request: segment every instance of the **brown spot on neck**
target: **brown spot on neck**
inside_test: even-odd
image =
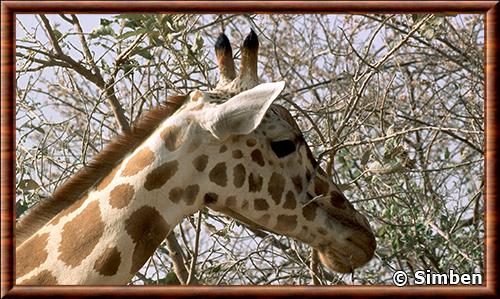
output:
[[[95,271],[102,275],[107,276],[111,276],[116,274],[121,262],[120,252],[118,250],[115,245],[112,247],[108,247],[98,258],[95,262],[93,267]]]
[[[229,196],[228,198],[227,196],[226,202],[226,206],[230,208],[235,208],[237,207],[237,203],[236,198],[235,196]]]
[[[184,141],[184,131],[181,127],[173,125],[164,129],[160,134],[160,137],[164,140],[166,148],[171,152],[172,152],[178,149]]]
[[[56,215],[51,222],[53,225],[57,225],[59,222],[63,217],[68,215],[75,211],[82,206],[83,203],[87,200],[88,196],[88,194],[85,195],[85,196],[80,199],[76,201],[71,205],[67,208]]]
[[[160,188],[171,178],[174,176],[178,169],[178,161],[169,161],[171,162],[166,162],[159,166],[149,173],[146,177],[146,181],[144,185],[145,189],[149,190],[149,191]]]
[[[323,235],[326,235],[328,233],[326,229],[322,227],[320,227],[319,229],[318,227],[318,232]]]
[[[284,190],[285,182],[285,178],[281,175],[275,172],[273,172],[269,181],[268,186],[268,191],[277,206],[280,203],[282,195]]]
[[[196,170],[201,172],[204,171],[207,165],[208,161],[208,156],[206,155],[201,155],[194,159],[192,163]]]
[[[299,194],[301,193],[303,189],[302,182],[302,177],[299,175],[295,175],[297,176],[293,176],[291,179],[297,193]]]
[[[61,240],[59,247],[59,259],[69,266],[74,267],[78,266],[92,251],[98,243],[104,232],[104,223],[102,220],[98,201],[93,201],[72,220],[66,223],[62,229]]]
[[[198,185],[188,185],[184,191],[183,198],[186,205],[192,205],[195,201],[197,197],[197,195],[200,189]]]
[[[311,182],[310,181],[312,177],[312,175],[309,169],[307,169],[306,172],[306,178],[307,182]]]
[[[259,149],[255,149],[257,150],[252,151],[251,156],[252,160],[258,164],[258,165],[262,166],[266,165],[265,164],[261,151]]]
[[[16,277],[21,277],[33,270],[39,266],[44,263],[47,258],[48,254],[46,247],[48,242],[49,233],[45,233],[40,235],[36,235],[32,237],[20,246],[16,251]]]
[[[238,164],[233,168],[233,183],[236,188],[238,188],[242,187],[245,181],[246,177],[246,170],[242,163]]]
[[[181,200],[182,197],[184,192],[183,188],[179,187],[173,187],[169,192],[169,198],[172,202],[177,203]]]
[[[275,227],[275,229],[279,232],[290,232],[294,230],[296,228],[297,224],[297,216],[295,215],[287,216],[289,215],[279,215],[277,218],[277,223]]]
[[[48,270],[44,270],[34,276],[24,280],[19,283],[19,285],[32,285],[36,286],[43,285],[58,285],[58,282],[56,277]]]
[[[131,274],[135,274],[143,265],[165,238],[169,232],[170,228],[168,224],[165,220],[155,208],[150,206],[144,206],[133,212],[125,222],[125,228],[135,244],[132,256],[132,263],[130,271]]]
[[[252,147],[256,145],[257,141],[253,138],[248,138],[246,142],[247,146]]]
[[[316,202],[309,202],[304,206],[302,210],[304,218],[309,221],[313,221],[314,220],[316,216],[316,212],[319,206],[318,205]]]
[[[247,210],[249,206],[249,204],[248,200],[244,199],[242,204],[241,207],[242,210]]]
[[[283,208],[286,209],[290,209],[292,210],[296,208],[296,201],[294,193],[292,191],[288,191],[286,195],[285,204],[284,202]]]
[[[345,209],[346,207],[346,202],[345,198],[342,194],[335,191],[331,191],[333,192],[330,192],[330,203],[335,207],[341,209]]]
[[[262,225],[264,226],[268,224],[270,219],[270,215],[268,214],[264,214],[264,215],[258,218],[257,223],[257,224]]]
[[[130,203],[133,198],[135,193],[134,189],[132,185],[127,183],[126,183],[116,186],[110,193],[109,204],[114,208],[120,209],[125,207]]]
[[[199,137],[194,137],[189,146],[188,145],[187,153],[192,153],[196,150],[197,150],[200,145],[201,145],[202,141]]]
[[[225,162],[221,162],[221,163],[216,164],[209,174],[209,179],[216,184],[223,187],[227,185],[227,171]]]
[[[188,205],[192,205],[195,201],[197,197],[199,190],[200,189],[198,185],[189,185],[184,189],[180,187],[176,187],[172,188],[169,192],[169,198],[172,202],[177,203],[182,199]]]
[[[254,200],[254,204],[255,210],[260,211],[267,210],[269,209],[269,205],[265,199],[261,198],[258,198]]]
[[[201,90],[197,90],[192,94],[191,99],[194,102],[198,101],[202,96],[203,98],[203,92],[199,91]],[[195,108],[199,106],[198,104]]]
[[[218,195],[215,193],[211,192],[204,194],[204,199],[203,199],[205,204],[208,205],[214,204],[216,203],[218,199]]]
[[[219,150],[219,153],[223,153],[226,152],[227,148],[227,146],[226,145],[222,145]]]
[[[128,162],[123,170],[121,174],[123,176],[131,176],[136,174],[148,166],[152,163],[153,163],[155,156],[153,152],[148,148],[146,147],[141,150],[132,157]]]
[[[232,156],[234,159],[238,159],[242,158],[243,154],[241,150],[233,150],[232,155]]]
[[[315,180],[315,186],[314,188],[316,195],[326,195],[329,189],[329,184],[318,177],[316,177]]]
[[[262,188],[263,183],[263,179],[261,175],[255,174],[253,172],[249,174],[248,180],[248,184],[249,192],[259,192]]]

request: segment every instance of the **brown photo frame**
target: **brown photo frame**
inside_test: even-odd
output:
[[[312,296],[386,296],[476,296],[497,297],[497,253],[498,235],[496,225],[498,221],[498,204],[496,178],[498,167],[497,89],[498,83],[498,30],[498,1],[298,1],[123,1],[96,2],[90,1],[2,1],[1,6],[1,177],[1,297],[50,296],[76,297],[93,296],[160,296],[166,297],[205,296],[221,297],[226,296],[295,296],[299,297]],[[14,275],[15,256],[14,252],[15,202],[15,40],[15,13],[54,13],[62,11],[76,13],[104,13],[127,12],[162,13],[240,13],[244,12],[267,13],[377,13],[381,12],[408,13],[480,13],[485,15],[486,29],[485,63],[486,83],[485,119],[486,125],[485,154],[485,224],[486,228],[485,249],[485,285],[481,286],[420,287],[372,286],[339,286],[335,287],[305,286],[171,286],[166,287],[158,286],[70,286],[50,287],[16,286]]]

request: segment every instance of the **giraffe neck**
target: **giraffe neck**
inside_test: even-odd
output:
[[[192,127],[187,120],[173,116],[165,121],[155,132],[130,155],[126,158],[106,177],[84,196],[54,218],[17,248],[17,284],[125,284],[131,279],[180,220],[200,209],[204,205],[199,184],[185,184],[193,181],[194,172],[207,163],[202,159],[197,161],[195,167],[184,167],[193,164],[192,155],[200,144],[197,139],[184,143],[183,138]]]

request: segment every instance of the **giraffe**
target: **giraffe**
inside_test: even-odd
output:
[[[56,190],[51,198],[40,203],[18,222],[16,229],[16,284],[25,285],[127,284],[181,219],[205,207],[225,214],[251,226],[291,237],[307,244],[318,250],[321,262],[332,271],[348,272],[367,263],[373,257],[376,242],[367,219],[357,211],[317,163],[298,126],[289,112],[283,107],[272,103],[284,89],[285,82],[259,83],[257,69],[258,38],[253,29],[242,44],[240,72],[236,74],[230,42],[223,32],[218,38],[215,47],[220,77],[216,88],[209,91],[196,90],[184,95],[169,97],[161,107],[154,109],[135,125],[131,132],[117,137],[87,165]]]

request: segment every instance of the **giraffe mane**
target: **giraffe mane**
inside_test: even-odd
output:
[[[176,112],[184,103],[188,97],[184,95],[179,96],[168,96],[166,101],[159,106],[152,109],[140,117],[134,124],[129,132],[122,133],[114,137],[111,142],[86,165],[64,183],[55,190],[52,196],[40,202],[18,221],[15,232],[16,244],[16,248],[59,213],[67,208],[80,198],[93,186],[100,181],[108,174],[130,153],[153,133],[156,128],[166,119]]]

